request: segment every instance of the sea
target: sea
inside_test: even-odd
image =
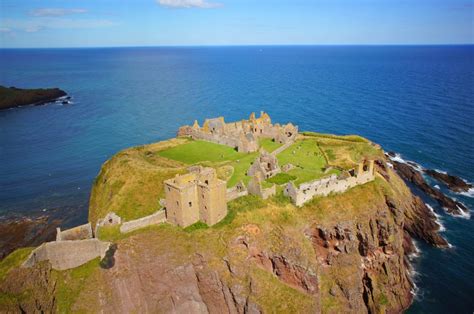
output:
[[[399,153],[401,159],[414,161],[422,167],[442,170],[474,183],[474,45],[453,46],[265,46],[91,48],[83,49],[0,49],[0,85],[26,88],[58,87],[66,91],[72,98],[71,104],[52,103],[43,106],[18,108],[0,111],[0,216],[56,213],[63,221],[63,228],[86,222],[90,188],[103,163],[117,152],[130,146],[146,144],[174,137],[179,126],[210,117],[224,116],[227,121],[240,120],[248,117],[251,112],[267,111],[276,123],[294,122],[302,130],[340,134],[359,134],[381,145],[385,150]],[[451,247],[447,249],[437,249],[418,241],[419,253],[413,260],[414,269],[412,273],[416,285],[414,302],[408,313],[474,313],[474,218],[450,216],[432,200],[425,199],[438,216]],[[474,192],[463,194],[449,193],[441,183],[432,183],[474,210]]]

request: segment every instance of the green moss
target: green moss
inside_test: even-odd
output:
[[[6,277],[9,271],[16,267],[19,267],[27,258],[34,248],[32,247],[28,247],[26,248],[22,248],[18,249],[11,253],[0,262],[0,282],[4,280]]]

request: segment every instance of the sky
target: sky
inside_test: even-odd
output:
[[[0,48],[95,47],[128,46],[230,45],[347,45],[386,44],[474,44],[474,0],[0,0]]]

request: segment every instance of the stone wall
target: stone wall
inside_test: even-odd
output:
[[[242,181],[241,181],[232,188],[227,189],[226,194],[226,198],[228,203],[230,201],[249,194],[245,185]]]
[[[151,215],[134,220],[126,222],[123,223],[120,227],[120,232],[125,233],[138,229],[152,225],[161,223],[166,222],[166,215],[165,211],[162,209]]]
[[[57,230],[56,241],[75,240],[80,240],[89,239],[93,238],[91,223],[87,223],[87,224],[82,225],[69,229],[63,231],[62,232],[60,228],[57,228]]]
[[[97,257],[103,258],[110,245],[110,242],[104,242],[94,238],[95,239],[75,240],[68,240],[49,242],[44,243],[33,251],[32,252],[22,266],[25,267],[30,267],[41,261],[48,260],[54,269],[59,270],[64,270],[77,267]]]
[[[369,169],[365,171],[359,170],[356,176],[340,177],[333,175],[325,178],[304,183],[297,187],[295,186],[293,182],[288,183],[284,191],[284,194],[290,197],[293,203],[297,206],[301,206],[316,196],[326,196],[331,193],[340,193],[358,185],[367,183],[375,179],[372,161]]]

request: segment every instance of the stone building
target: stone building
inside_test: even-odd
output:
[[[164,181],[164,185],[166,198],[166,214],[168,222],[184,227],[188,226],[197,222],[201,221],[211,226],[223,219],[227,215],[226,182],[217,178],[216,171],[212,168],[195,166],[188,169],[189,173],[182,175],[178,175],[171,179]]]
[[[179,129],[178,136],[188,136],[194,139],[204,140],[232,147],[241,152],[256,152],[259,148],[258,138],[269,138],[279,143],[283,144],[294,141],[298,133],[298,128],[291,123],[284,125],[272,124],[270,116],[266,113],[262,111],[259,118],[256,118],[254,112],[250,115],[249,119],[230,123],[226,123],[223,117],[214,118],[206,120],[201,128],[196,120],[192,126],[184,126]]]
[[[262,149],[261,153],[255,160],[252,165],[247,172],[247,176],[254,176],[257,172],[261,174],[262,178],[267,179],[281,172],[276,156],[268,153]]]
[[[298,187],[292,182],[288,183],[284,191],[285,195],[289,196],[293,203],[297,206],[301,206],[316,196],[326,196],[331,193],[340,193],[358,185],[372,181],[375,177],[374,170],[374,160],[369,160],[358,164],[357,169],[351,169],[342,173],[340,176],[333,175],[320,179],[304,183],[303,183]]]
[[[249,183],[248,186],[248,193],[254,195],[256,195],[262,198],[262,199],[266,199],[276,194],[276,186],[274,183],[271,187],[265,188],[263,186],[263,182],[264,180],[261,173],[257,172],[252,178]]]

